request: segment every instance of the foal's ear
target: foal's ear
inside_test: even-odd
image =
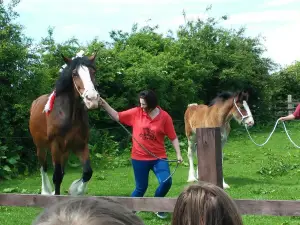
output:
[[[243,100],[248,101],[248,97],[249,95],[247,91],[240,91],[238,95],[238,102],[242,102],[245,101]]]
[[[248,101],[249,93],[249,92],[250,91],[246,90],[244,91],[243,92],[244,100]]]
[[[64,56],[62,53],[61,55],[65,63],[68,65],[71,63],[72,59],[69,58]]]

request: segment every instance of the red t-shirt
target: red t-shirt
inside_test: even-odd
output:
[[[160,158],[166,158],[167,156],[165,148],[164,141],[166,135],[172,142],[177,136],[174,128],[172,119],[168,113],[159,107],[160,111],[158,115],[152,120],[148,115],[141,107],[136,107],[131,109],[123,111],[118,113],[120,122],[129,126],[132,126],[133,130],[133,136],[138,142],[155,155]],[[133,142],[131,155],[132,159],[141,160],[153,160],[157,159],[145,150],[132,138],[132,142]]]
[[[293,113],[293,114],[295,117],[295,119],[300,119],[300,104],[298,104],[298,105]]]

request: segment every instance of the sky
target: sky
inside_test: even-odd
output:
[[[187,19],[191,20],[199,18],[205,19],[209,16],[219,18],[224,15],[227,15],[229,19],[221,24],[224,28],[233,28],[238,29],[241,27],[246,27],[246,35],[254,37],[259,35],[264,38],[263,43],[267,50],[264,56],[269,57],[284,67],[295,62],[296,60],[300,61],[300,0],[195,0],[83,0],[21,0],[15,10],[20,14],[18,21],[25,27],[24,33],[38,42],[42,37],[46,37],[48,27],[54,27],[54,37],[57,42],[62,42],[74,36],[83,44],[87,43],[96,37],[101,41],[110,41],[109,32],[113,30],[122,30],[129,33],[134,23],[138,23],[139,27],[147,24],[159,26],[158,32],[164,34],[170,29],[175,32],[181,24],[184,24],[183,10],[185,11]],[[212,8],[207,14],[205,11],[206,7],[211,4]],[[3,0],[4,4],[10,2],[7,0]]]

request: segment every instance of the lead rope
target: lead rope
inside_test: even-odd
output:
[[[279,120],[279,118],[276,122],[274,127],[272,131],[269,136],[264,143],[260,144],[256,143],[251,136],[246,125],[245,126],[246,132],[247,130],[248,135],[252,142],[258,146],[263,146],[269,141],[275,130],[278,124]],[[282,121],[285,132],[288,137],[290,141],[296,148],[300,148],[300,146],[299,146],[296,144],[295,143],[291,138],[288,132],[285,124],[284,121]]]
[[[179,165],[179,164],[178,160],[169,160],[163,159],[158,157],[150,151],[143,145],[137,141],[135,137],[133,137],[132,133],[121,123],[120,122],[115,120],[133,139],[138,143],[141,148],[142,148],[151,155],[156,158],[160,160],[161,160],[169,162],[177,162],[176,166],[174,170],[163,182],[165,182],[173,176],[177,169]],[[114,120],[110,114],[106,111],[109,116]],[[103,106],[102,108],[104,108]]]
[[[290,141],[296,148],[300,148],[300,146],[299,146],[291,139],[290,135],[289,135],[284,122],[283,121],[283,125],[286,133]]]

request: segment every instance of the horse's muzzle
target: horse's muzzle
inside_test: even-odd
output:
[[[99,94],[96,90],[91,90],[93,91],[88,91],[84,97],[83,98],[85,104],[88,109],[95,109],[99,108],[100,104],[99,106],[99,99],[100,95]]]

